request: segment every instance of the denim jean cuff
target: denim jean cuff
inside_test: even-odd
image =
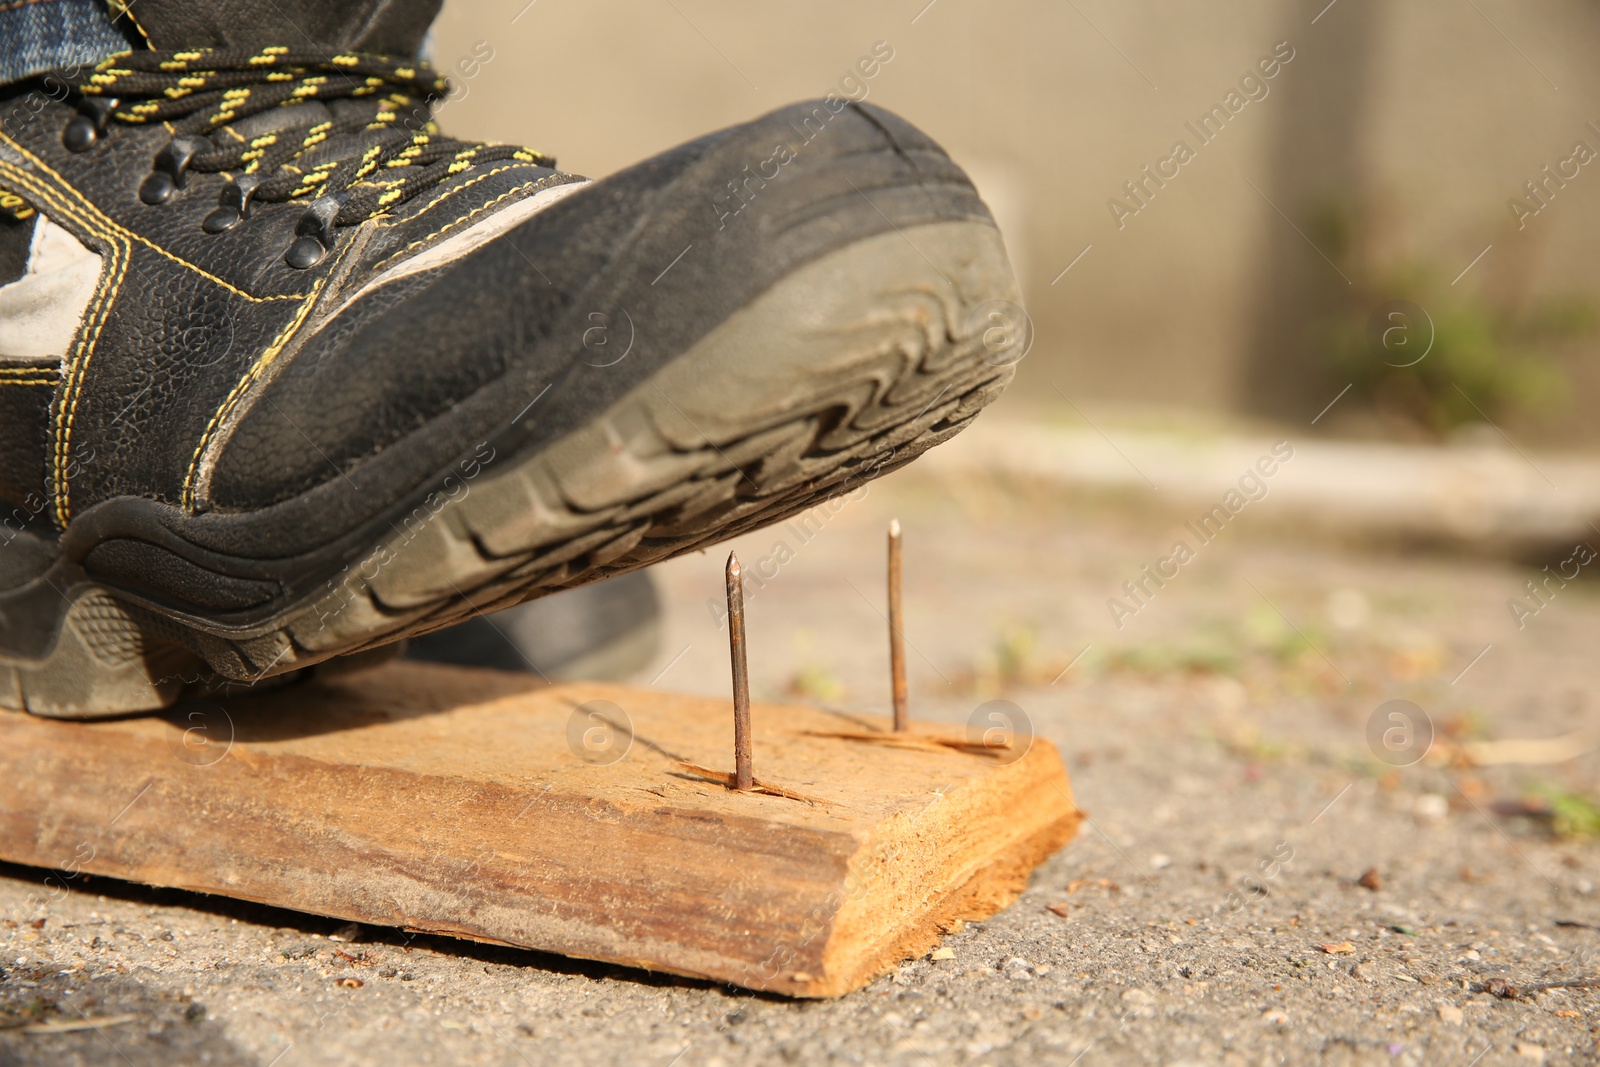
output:
[[[70,70],[97,63],[112,54],[128,50],[131,44],[113,23],[103,0],[0,0],[0,86],[52,70]]]

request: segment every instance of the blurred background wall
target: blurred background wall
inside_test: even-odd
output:
[[[1163,423],[1248,419],[1305,426],[1338,394],[1342,398],[1315,427],[1330,434],[1439,441],[1489,431],[1487,421],[1539,445],[1600,445],[1595,297],[1600,287],[1600,159],[1586,164],[1578,145],[1600,154],[1600,9],[1596,0],[1266,0],[1254,2],[1059,0],[925,0],[732,3],[720,0],[447,0],[432,40],[432,57],[458,84],[440,120],[455,135],[524,143],[555,154],[565,169],[599,177],[679,142],[796,99],[825,95],[880,40],[895,56],[870,83],[870,101],[896,110],[932,133],[971,173],[1005,230],[1037,335],[1001,411],[1038,418],[1071,417],[1062,393],[1091,410],[1115,410]],[[1375,311],[1405,299],[1399,331],[1368,336]],[[1165,163],[1181,140],[1194,158]],[[1430,341],[1421,363],[1397,367]]]

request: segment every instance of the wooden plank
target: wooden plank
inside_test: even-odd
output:
[[[1079,819],[1059,756],[1043,738],[995,757],[931,741],[965,741],[951,728],[912,727],[921,744],[875,738],[888,722],[805,707],[754,705],[756,792],[737,793],[715,780],[732,772],[731,702],[590,682],[547,687],[517,675],[400,662],[365,673],[228,703],[182,707],[164,717],[82,723],[0,712],[0,858],[236,897],[328,916],[556,952],[800,996],[839,996],[925,951],[957,920],[987,916],[1015,899],[1033,868],[1074,834]]]

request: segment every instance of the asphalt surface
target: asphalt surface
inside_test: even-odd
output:
[[[759,699],[785,697],[881,711],[887,706],[882,580],[884,524],[894,514],[904,522],[913,714],[959,723],[990,699],[1006,699],[1064,752],[1087,824],[1011,908],[947,937],[940,951],[835,1002],[797,1002],[561,958],[365,928],[229,900],[0,866],[0,1064],[641,1064],[672,1067],[801,1063],[904,1064],[1591,1064],[1600,1060],[1600,990],[1571,984],[1600,975],[1600,847],[1579,825],[1600,778],[1595,754],[1549,765],[1472,766],[1473,742],[1560,737],[1596,723],[1591,683],[1600,604],[1587,574],[1559,589],[1520,628],[1507,603],[1561,546],[1533,565],[1467,554],[1330,543],[1316,529],[1252,522],[1273,500],[1254,502],[1207,545],[1184,532],[1185,514],[987,479],[936,481],[911,469],[884,480],[810,524],[765,530],[735,542],[748,571],[772,575],[748,596],[752,683]],[[639,683],[720,694],[728,671],[715,614],[723,557],[706,553],[658,567],[669,609],[662,652]],[[1136,603],[1122,589],[1170,554],[1180,537],[1195,551],[1172,578]]]

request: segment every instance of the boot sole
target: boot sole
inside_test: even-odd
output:
[[[648,565],[771,524],[896,468],[963,429],[1013,376],[1015,348],[996,348],[985,306],[1018,308],[1019,299],[999,233],[986,223],[963,221],[924,225],[852,243],[789,274],[592,421],[548,447],[523,457],[480,456],[440,482],[442,489],[391,522],[394,534],[327,581],[325,590],[246,630],[163,612],[110,586],[85,586],[74,593],[51,652],[40,662],[0,662],[0,704],[54,717],[88,718],[168,707],[185,695],[229,681],[254,686],[337,657],[360,653],[552,592]]]

